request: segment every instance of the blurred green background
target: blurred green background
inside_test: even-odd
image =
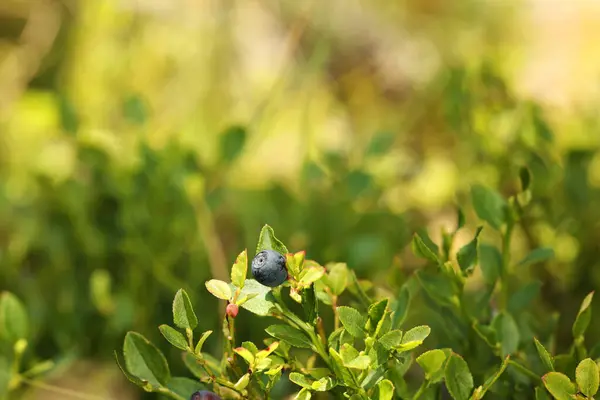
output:
[[[557,347],[569,342],[570,326],[583,295],[600,284],[600,85],[600,52],[600,6],[593,1],[479,0],[325,0],[2,0],[0,10],[0,290],[11,290],[25,302],[34,324],[27,362],[50,357],[59,363],[46,382],[109,399],[137,399],[143,395],[124,380],[111,357],[128,330],[136,330],[168,349],[156,326],[169,321],[172,298],[178,287],[186,288],[200,312],[200,330],[219,329],[218,303],[204,288],[205,279],[224,278],[239,251],[254,248],[262,224],[269,223],[291,250],[306,249],[310,258],[323,262],[344,261],[362,278],[372,279],[392,297],[407,274],[420,263],[405,248],[415,230],[424,227],[437,240],[442,227],[454,227],[455,205],[465,206],[471,230],[461,233],[465,242],[476,226],[467,195],[471,184],[484,183],[509,196],[518,190],[518,168],[527,164],[534,175],[532,212],[512,243],[517,256],[538,245],[551,246],[557,255],[554,261],[515,274],[520,279],[542,280],[540,312],[562,312]],[[262,326],[241,313],[238,338],[261,340]],[[27,387],[22,398],[65,398],[35,387]],[[218,355],[220,341],[213,334],[207,345]],[[590,336],[600,334],[600,318],[594,318]],[[168,354],[179,365],[176,351]]]

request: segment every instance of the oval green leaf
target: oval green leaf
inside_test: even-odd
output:
[[[537,338],[534,338],[534,342],[539,356],[542,361],[548,372],[554,371],[554,367],[552,357],[550,354],[542,344],[543,343],[539,342]]]
[[[598,390],[600,377],[600,372],[598,366],[595,361],[588,357],[580,362],[576,369],[576,381],[580,391],[582,393],[587,397],[590,398],[595,395]]]
[[[542,377],[542,381],[543,381],[546,388],[552,395],[555,399],[560,400],[572,400],[576,394],[577,390],[575,386],[566,375],[558,372],[550,372]]]
[[[366,322],[366,318],[357,310],[351,307],[341,306],[337,307],[338,315],[340,320],[347,332],[351,334],[354,338],[363,338],[365,335],[364,330]]]
[[[231,274],[231,281],[236,287],[243,288],[246,279],[247,271],[248,258],[247,257],[247,251],[246,249],[240,253],[236,259],[236,260],[232,267]]]
[[[130,331],[126,335],[123,349],[126,367],[129,373],[139,379],[147,382],[154,388],[165,387],[170,378],[170,374],[167,362],[164,356],[160,350],[139,333]]]
[[[292,346],[302,348],[311,348],[312,346],[310,339],[302,332],[297,329],[287,325],[278,324],[276,325],[271,325],[264,330],[270,335],[291,345]]]
[[[215,279],[211,279],[205,283],[207,290],[216,297],[223,300],[229,300],[232,295],[230,286],[226,282],[219,280]]]
[[[159,326],[159,329],[164,338],[171,344],[175,347],[183,350],[187,350],[188,346],[187,340],[182,333],[176,330],[168,325],[164,324]]]
[[[473,378],[467,364],[462,357],[452,352],[446,364],[444,374],[447,388],[454,400],[468,400],[474,387]]]
[[[264,225],[260,233],[256,253],[265,250],[273,250],[278,252],[284,255],[290,252],[287,248],[280,240],[275,237],[274,233],[273,228],[268,225]]]
[[[447,358],[446,352],[442,350],[438,349],[434,349],[426,352],[420,355],[416,360],[417,362],[425,372],[425,378],[433,383],[437,382],[443,378],[444,364]]]
[[[20,339],[26,339],[29,332],[29,325],[28,316],[25,307],[15,295],[6,291],[0,295],[0,338],[4,339],[11,343],[15,343]]]
[[[381,381],[377,384],[378,390],[378,400],[392,400],[394,396],[394,390],[395,390],[394,386],[390,380],[385,379]]]
[[[506,218],[506,201],[495,191],[482,185],[477,184],[471,187],[471,199],[476,213],[481,220],[488,222],[491,226],[499,231]]]
[[[198,323],[198,321],[193,309],[190,298],[186,292],[181,288],[176,294],[174,299],[172,308],[174,324],[178,327],[184,329],[195,329]]]
[[[573,337],[578,338],[583,336],[591,320],[591,303],[593,298],[594,292],[592,291],[585,297],[583,301],[575,321],[572,328]]]

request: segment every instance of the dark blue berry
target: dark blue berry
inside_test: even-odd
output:
[[[190,400],[221,400],[221,398],[214,393],[209,391],[203,390],[202,391],[198,391],[192,394]]]
[[[277,251],[269,250],[263,250],[256,255],[252,261],[251,269],[254,277],[260,284],[270,287],[275,287],[280,285],[287,280],[288,274],[286,267],[286,260],[284,256]]]

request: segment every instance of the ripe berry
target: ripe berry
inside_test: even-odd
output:
[[[199,391],[192,394],[190,400],[221,400],[221,398],[214,393],[209,391],[203,390]]]
[[[226,309],[226,313],[229,317],[234,318],[236,317],[239,311],[238,305],[231,303],[227,305]]]
[[[288,273],[286,267],[286,260],[284,256],[277,251],[269,250],[263,250],[256,255],[252,261],[251,269],[254,277],[258,282],[266,286],[275,287],[280,285],[288,279]]]

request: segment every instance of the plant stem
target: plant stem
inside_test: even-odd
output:
[[[229,337],[228,337],[230,344],[231,349],[235,348],[235,319],[227,316],[226,319],[228,320],[229,328]],[[235,358],[235,353],[232,352],[232,358]]]
[[[427,388],[428,386],[428,381],[426,380],[424,380],[418,390],[414,395],[412,399],[415,400],[419,399],[423,394]]]
[[[319,335],[323,344],[326,345],[327,343],[327,338],[326,333],[324,328],[322,319],[319,317],[318,316],[317,323],[317,327]]]
[[[212,381],[216,381],[217,378],[215,377],[208,367],[206,360],[200,355],[195,353],[189,353],[192,354],[204,370]]]
[[[332,298],[332,305],[334,316],[334,330],[335,330],[339,329],[340,325],[339,314],[337,308],[337,301],[338,299],[336,295],[333,295]]]
[[[531,378],[536,382],[540,383],[541,379],[536,373],[532,371],[528,368],[521,364],[513,360],[509,360],[507,364],[511,365],[520,372],[525,375]]]
[[[282,314],[286,319],[290,325],[295,326],[304,331],[308,335],[312,342],[315,350],[321,357],[328,367],[332,370],[332,364],[324,345],[315,332],[314,327],[303,321],[294,314],[287,306],[284,302],[281,296],[281,292],[277,290],[273,290],[272,293],[276,300]]]

